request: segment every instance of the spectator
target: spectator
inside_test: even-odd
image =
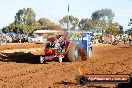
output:
[[[132,38],[130,34],[128,37],[129,44],[131,44]]]
[[[123,39],[124,43],[125,45],[127,41],[127,39],[126,34]]]
[[[55,48],[55,42],[53,41],[51,41],[51,45],[50,46],[51,48]]]
[[[0,36],[0,45],[1,47],[1,42],[2,38]]]
[[[104,43],[105,38],[103,34],[102,38],[102,42],[104,45]]]
[[[120,39],[118,35],[116,36],[116,40],[118,43],[119,45],[119,39]]]

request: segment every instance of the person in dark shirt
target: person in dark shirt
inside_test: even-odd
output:
[[[51,48],[55,48],[55,44],[54,41],[51,41],[51,45],[50,46]]]

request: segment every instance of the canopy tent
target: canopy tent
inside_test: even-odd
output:
[[[17,33],[12,32],[8,32],[7,35],[15,35]]]

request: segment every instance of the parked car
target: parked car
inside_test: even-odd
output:
[[[30,43],[34,43],[36,41],[36,37],[33,35],[28,37],[28,42]]]

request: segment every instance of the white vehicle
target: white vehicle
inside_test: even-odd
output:
[[[28,37],[28,42],[33,43],[36,41],[36,37],[34,35],[30,37]]]
[[[39,37],[35,38],[35,43],[38,44],[43,43],[44,39],[43,36],[37,36]]]

